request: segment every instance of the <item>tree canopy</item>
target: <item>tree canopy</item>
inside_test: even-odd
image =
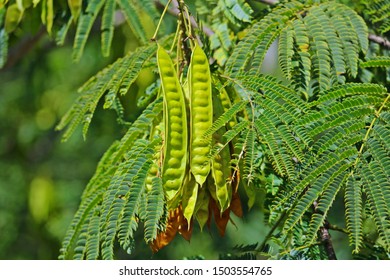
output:
[[[62,146],[70,149],[66,156],[78,155],[72,146],[84,139],[86,143],[101,142],[100,154],[93,154],[92,159],[100,158],[94,173],[83,190],[80,203],[67,230],[63,230],[60,258],[91,259],[133,258],[137,256],[138,245],[158,258],[167,258],[165,248],[178,246],[179,235],[185,239],[208,238],[207,230],[214,236],[216,245],[228,236],[218,257],[238,259],[335,259],[340,252],[349,258],[388,259],[390,250],[390,207],[389,56],[390,6],[388,0],[364,1],[252,1],[248,0],[138,1],[128,0],[0,1],[0,65],[3,74],[12,77],[12,69],[18,69],[30,49],[68,50],[49,72],[49,77],[70,58],[75,65],[86,65],[88,70],[68,68],[63,75],[73,77],[65,91],[69,92],[78,84],[83,84],[72,97],[61,98],[61,88],[50,96],[58,101],[49,101],[36,122],[63,140]],[[45,196],[49,206],[57,190],[47,175],[33,178],[30,188],[31,215],[39,222],[46,221],[53,208],[35,202]],[[54,86],[66,87],[67,79],[50,80]],[[205,258],[201,251],[181,257]],[[74,174],[69,172],[61,180],[71,182]],[[241,236],[238,244],[228,238],[235,234]],[[44,79],[42,72],[36,79]],[[53,121],[47,123],[50,113]]]

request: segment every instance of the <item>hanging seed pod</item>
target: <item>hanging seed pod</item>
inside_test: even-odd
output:
[[[211,77],[209,65],[207,57],[203,50],[202,50],[196,42],[191,58],[189,73],[190,101],[190,168],[191,172],[194,176],[197,183],[202,186],[210,172],[210,160],[208,156],[210,151],[212,139],[211,136],[205,139],[203,136],[206,130],[212,126],[213,118],[212,98]]]
[[[167,197],[169,210],[175,208],[177,203],[176,197],[180,195],[180,191],[182,186],[186,171],[188,139],[187,130],[187,121],[185,103],[185,98],[172,61],[167,52],[159,45],[157,53],[157,60],[163,91],[164,108],[163,110],[164,114],[163,118],[165,131],[164,134],[164,157],[162,167],[162,173],[163,187]]]

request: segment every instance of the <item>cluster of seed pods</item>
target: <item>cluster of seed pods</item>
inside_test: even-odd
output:
[[[167,52],[159,45],[157,53],[157,61],[162,87],[163,103],[163,121],[164,125],[161,172],[163,187],[166,196],[168,209],[170,211],[167,228],[164,232],[160,232],[152,246],[155,251],[169,243],[178,232],[188,240],[192,232],[193,217],[195,217],[202,229],[205,224],[209,225],[213,215],[221,236],[223,235],[231,212],[241,217],[242,212],[237,190],[238,181],[232,182],[230,161],[232,154],[228,146],[221,150],[217,155],[210,157],[211,147],[222,143],[222,136],[228,129],[224,127],[208,137],[204,134],[219,116],[232,105],[225,89],[214,93],[208,58],[200,46],[196,42],[192,52],[186,83],[182,86],[176,72],[173,61]],[[233,121],[226,126],[234,125]]]

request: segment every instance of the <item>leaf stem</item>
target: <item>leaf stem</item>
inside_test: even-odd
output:
[[[366,133],[361,146],[358,152],[358,156],[357,156],[353,165],[356,169],[356,167],[363,152],[363,150],[365,146],[365,144],[368,140],[370,134],[376,121],[379,117],[379,116],[385,105],[388,101],[390,97],[390,95],[389,93],[379,109],[375,112],[375,116],[369,126]],[[354,170],[353,168],[349,176],[352,176],[353,174],[353,170]]]
[[[315,242],[317,243],[312,243],[308,244],[298,247],[297,247],[293,249],[294,251],[298,251],[309,248],[316,246],[318,246],[322,244],[322,242]],[[282,252],[279,254],[282,255],[290,254],[292,250],[287,250]]]
[[[279,226],[282,221],[285,217],[286,215],[286,211],[282,212],[279,218],[268,233],[261,244],[260,245],[258,249],[256,249],[260,252],[263,252],[267,242],[272,236],[274,232]]]
[[[329,223],[328,225],[328,229],[336,231],[341,232],[348,235],[349,234],[347,230],[343,228],[341,228],[335,225],[333,225]]]
[[[151,39],[152,41],[156,41],[157,34],[161,25],[163,18],[165,15],[171,2],[172,2],[172,0],[168,0],[167,4],[165,6],[161,16],[158,23],[154,34],[152,38]]]

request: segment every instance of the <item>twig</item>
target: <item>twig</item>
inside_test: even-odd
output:
[[[263,241],[260,245],[258,249],[256,249],[260,252],[263,252],[267,241],[268,241],[273,234],[274,232],[279,226],[282,220],[285,218],[286,212],[283,212],[277,221],[273,226]]]
[[[0,69],[0,71],[4,71],[12,67],[13,66],[28,53],[33,49],[36,44],[40,41],[42,37],[48,33],[46,33],[46,29],[43,25],[41,27],[35,35],[26,36],[18,45],[14,46],[8,55],[8,57],[6,63],[3,68]]]
[[[167,12],[172,15],[177,16],[180,12],[179,8],[179,4],[177,0],[173,0],[171,6],[173,7],[168,8],[168,10]],[[208,37],[212,36],[215,32],[209,27],[207,26],[203,26],[203,31]],[[198,28],[198,26],[194,17],[192,16],[190,16],[191,26],[195,28]],[[155,1],[156,6],[160,7],[164,7],[164,5],[158,0]]]
[[[369,34],[368,37],[370,41],[374,42],[383,46],[388,49],[390,49],[390,41],[387,40],[387,39],[377,35],[373,34]]]
[[[312,243],[300,246],[293,249],[294,251],[298,251],[309,248],[316,246],[318,246],[322,244],[321,242],[315,242],[317,243]],[[281,256],[288,254],[291,254],[291,251],[293,250],[286,250],[280,253]]]
[[[344,233],[348,235],[349,234],[347,230],[343,228],[341,228],[335,225],[333,225],[329,223],[328,222],[328,227],[327,227],[328,229]]]

